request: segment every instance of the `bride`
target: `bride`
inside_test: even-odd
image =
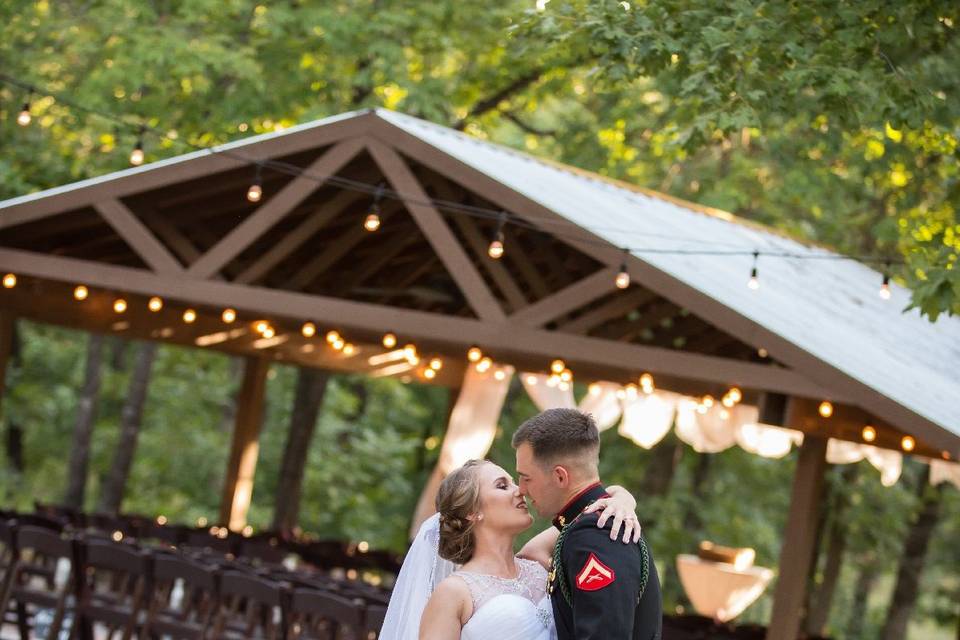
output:
[[[476,640],[492,638],[499,640],[552,640],[556,638],[551,602],[546,590],[547,568],[558,533],[552,526],[534,537],[515,555],[514,539],[534,522],[516,484],[505,470],[488,461],[471,460],[445,478],[439,489],[436,504],[438,512],[422,525],[405,559],[394,589],[380,636],[381,640]],[[602,526],[610,514],[614,514],[614,537],[623,521],[625,542],[637,542],[641,528],[633,526],[635,501],[626,489],[609,487],[610,498],[600,499],[587,509],[603,512],[597,525]]]

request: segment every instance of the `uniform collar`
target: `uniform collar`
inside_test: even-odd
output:
[[[562,529],[564,525],[569,523],[581,513],[586,506],[595,500],[608,495],[601,482],[598,481],[584,489],[573,497],[562,507],[553,521],[553,525],[558,529]]]

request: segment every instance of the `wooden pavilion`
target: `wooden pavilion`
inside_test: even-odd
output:
[[[734,385],[761,408],[762,422],[804,431],[768,638],[796,638],[813,551],[816,511],[823,479],[827,438],[863,443],[865,426],[874,427],[873,445],[951,461],[960,455],[960,419],[955,372],[960,364],[960,320],[948,318],[930,324],[915,312],[903,313],[909,293],[892,284],[890,301],[876,295],[883,274],[726,214],[536,158],[394,112],[379,110],[346,114],[26,196],[0,202],[0,274],[11,274],[0,291],[0,371],[5,371],[15,317],[126,337],[216,349],[246,358],[221,513],[223,522],[243,523],[254,476],[268,362],[418,378],[427,383],[457,387],[464,376],[470,346],[522,371],[544,371],[559,357],[583,380],[630,380],[651,372],[659,389],[719,397]],[[488,257],[488,243],[498,230],[498,211],[508,212],[502,259]],[[397,335],[397,351],[412,343],[420,359],[390,358],[381,341],[386,331]],[[382,185],[376,232],[363,226],[375,198],[359,185]],[[332,348],[324,337],[334,329],[351,348]],[[623,264],[631,279],[625,290],[613,284]],[[744,286],[754,265],[762,284],[757,291]],[[261,179],[262,199],[250,202],[247,188]],[[429,375],[426,361],[442,357],[443,369]],[[828,418],[817,410],[824,400],[834,407]],[[148,302],[155,296],[163,302],[155,312]]]

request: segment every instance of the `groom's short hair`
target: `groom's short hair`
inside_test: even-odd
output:
[[[563,462],[585,464],[597,467],[599,455],[599,431],[592,416],[574,409],[557,408],[544,411],[522,423],[513,436],[512,443],[514,449],[525,443],[529,444],[537,461],[545,465],[551,465]]]

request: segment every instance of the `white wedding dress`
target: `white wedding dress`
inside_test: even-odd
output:
[[[488,640],[492,638],[499,640],[556,640],[556,633],[550,599],[545,590],[547,573],[538,562],[517,558],[518,577],[514,579],[503,578],[460,570],[452,573],[468,584],[473,604],[473,613],[462,629],[461,640]]]
[[[447,576],[455,575],[466,583],[470,591],[473,604],[473,613],[462,629],[460,640],[557,640],[550,598],[546,593],[547,571],[536,562],[517,558],[518,578],[508,579],[460,570],[452,563],[438,556],[439,528],[437,513],[422,525],[405,559],[393,591],[379,640],[418,640],[421,615],[435,587]]]

